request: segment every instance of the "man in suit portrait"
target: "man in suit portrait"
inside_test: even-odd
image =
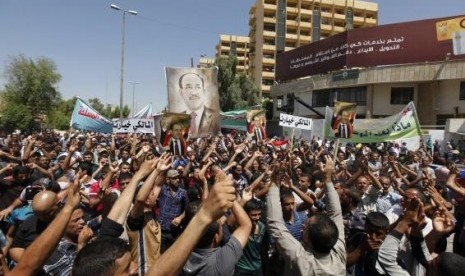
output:
[[[262,114],[258,114],[253,117],[253,118],[249,124],[248,129],[249,134],[252,138],[254,140],[257,142],[265,140],[267,137],[266,130],[264,126],[263,122],[265,119],[263,115]]]
[[[182,135],[183,127],[180,123],[176,123],[172,125],[171,130],[171,136],[165,146],[165,150],[169,151],[170,152],[176,157],[182,157],[186,156],[187,152],[187,145],[185,140]]]
[[[355,113],[350,111],[352,107],[348,108],[344,108],[336,105],[333,117],[331,123],[333,131],[334,131],[335,137],[340,138],[345,138],[347,139],[352,137],[353,131],[353,124]]]
[[[191,137],[205,136],[209,134],[215,134],[220,130],[219,118],[219,111],[211,108],[205,105],[205,93],[206,95],[204,78],[196,73],[190,72],[181,75],[179,78],[179,89],[185,104],[188,108],[184,113],[191,115],[191,121],[189,133]]]

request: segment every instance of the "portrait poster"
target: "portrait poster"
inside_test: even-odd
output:
[[[220,131],[220,111],[218,89],[218,71],[217,67],[207,68],[174,68],[166,67],[165,70],[167,83],[168,99],[168,111],[172,113],[179,113],[191,116],[189,133],[189,137],[204,137],[210,135],[215,135]]]
[[[189,126],[191,117],[188,114],[172,113],[169,112],[155,116],[155,130],[157,137],[158,137],[161,145],[166,146],[169,142],[172,136],[172,129],[174,125],[180,125],[182,130],[181,134],[183,139],[188,136]]]
[[[266,125],[266,112],[263,108],[259,110],[251,110],[247,111],[247,115],[246,115],[248,126],[247,128],[248,130],[249,137],[253,140],[257,142],[261,141],[267,138]]]
[[[355,103],[345,102],[336,101],[333,109],[331,118],[329,119],[331,122],[331,130],[329,137],[333,137],[337,138],[348,139],[352,138],[353,134],[353,126],[356,114],[356,107],[357,107]]]

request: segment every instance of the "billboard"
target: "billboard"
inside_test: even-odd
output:
[[[455,32],[465,31],[464,15],[454,17],[440,18],[392,24],[375,27],[354,29],[336,35],[287,52],[277,54],[276,63],[276,81],[284,81],[319,74],[325,74],[329,72],[342,69],[346,66],[348,68],[423,62],[428,61],[445,61],[446,55],[454,53],[452,38]],[[444,32],[444,22],[455,23]],[[463,54],[451,55],[450,59],[465,58]],[[447,31],[447,35],[438,35]]]

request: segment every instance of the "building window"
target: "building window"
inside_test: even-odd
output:
[[[390,100],[391,105],[404,105],[414,100],[414,87],[392,87],[391,90],[391,102]]]
[[[333,89],[327,89],[323,90],[313,91],[312,98],[312,103],[313,107],[318,107],[333,106],[334,101],[340,101],[356,103],[359,106],[366,106],[366,86],[360,87],[341,88]]]
[[[460,82],[460,94],[459,98],[460,96],[459,100],[465,100],[465,81],[461,81],[463,82]]]

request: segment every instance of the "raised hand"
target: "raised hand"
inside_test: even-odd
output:
[[[451,216],[447,215],[448,211],[445,208],[441,207],[434,213],[432,221],[433,225],[433,229],[438,233],[445,234],[447,234],[453,231],[455,227],[455,225],[452,220]]]
[[[169,169],[172,165],[172,155],[169,153],[163,153],[159,159],[159,161],[156,168],[161,171],[165,171]]]
[[[228,209],[232,207],[236,198],[236,191],[234,187],[232,175],[228,175],[230,176],[225,176],[222,180],[218,181],[213,185],[208,197],[203,203],[199,211],[199,214],[210,222],[215,221],[225,214]]]
[[[251,188],[249,187],[245,188],[242,192],[242,199],[245,203],[246,202],[250,201],[253,197],[253,193]]]

